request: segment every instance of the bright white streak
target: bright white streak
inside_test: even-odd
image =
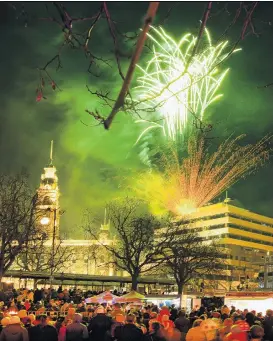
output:
[[[152,124],[144,129],[137,141],[148,131],[153,128],[160,127],[165,137],[173,140],[179,135],[183,135],[186,127],[189,122],[189,116],[202,121],[206,110],[210,105],[223,95],[216,94],[229,69],[220,72],[217,67],[229,54],[222,52],[226,49],[228,42],[222,42],[213,47],[208,30],[205,33],[206,42],[202,45],[199,53],[192,58],[187,70],[185,70],[187,62],[190,57],[197,38],[187,33],[177,44],[161,27],[159,29],[152,27],[153,34],[148,34],[149,38],[153,41],[152,58],[149,60],[145,69],[138,66],[143,74],[137,80],[139,84],[134,90],[134,94],[137,98],[139,109],[146,111],[149,116],[149,121],[155,120],[160,123]],[[137,122],[149,122],[144,119]],[[154,113],[150,111],[154,107]]]

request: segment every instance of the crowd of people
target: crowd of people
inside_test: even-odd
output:
[[[267,310],[266,315],[258,312],[245,310],[241,311],[233,307],[228,308],[225,304],[220,308],[212,307],[196,306],[188,315],[184,309],[180,310],[173,305],[169,307],[165,306],[159,307],[153,304],[137,303],[126,304],[107,302],[100,304],[86,304],[86,298],[94,293],[84,293],[79,290],[63,290],[60,286],[58,290],[45,289],[32,291],[28,290],[11,290],[5,293],[0,293],[0,304],[1,322],[0,341],[126,341],[256,341],[266,340],[273,341],[273,310]]]

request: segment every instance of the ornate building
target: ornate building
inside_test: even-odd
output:
[[[271,261],[273,250],[273,219],[249,211],[236,206],[227,198],[224,202],[203,207],[190,214],[187,225],[194,229],[206,240],[218,239],[228,252],[228,257],[222,269],[212,278],[206,278],[206,286],[211,288],[211,283],[216,283],[213,288],[225,291],[242,286],[257,287],[259,274],[267,277],[268,287],[273,287],[273,261]],[[99,240],[93,240],[86,238],[82,240],[67,239],[63,241],[60,235],[60,218],[62,213],[59,203],[60,194],[56,167],[53,164],[53,140],[51,143],[49,164],[44,169],[39,186],[37,190],[38,202],[37,210],[39,214],[37,221],[37,228],[46,231],[46,240],[39,242],[31,255],[32,266],[24,267],[16,262],[12,270],[50,273],[50,277],[54,280],[54,274],[63,274],[96,276],[100,276],[111,278],[129,277],[126,272],[115,269],[111,263],[111,256],[103,245],[111,245],[115,243],[115,239],[111,237],[110,224],[107,220],[106,211],[104,221],[99,230]],[[156,277],[148,283],[158,283]],[[168,280],[165,285],[172,285],[173,280]],[[95,280],[99,282],[99,277]]]
[[[42,174],[39,188],[37,189],[38,201],[37,211],[39,212],[39,216],[38,223],[39,227],[45,228],[49,238],[59,237],[60,214],[59,199],[60,194],[59,192],[57,172],[56,168],[53,164],[53,141],[51,141],[50,156],[49,164],[44,168],[44,172]]]

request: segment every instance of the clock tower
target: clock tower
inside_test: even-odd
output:
[[[53,164],[53,141],[51,141],[50,154],[49,164],[45,168],[44,166],[44,171],[41,176],[40,186],[37,190],[37,210],[39,213],[38,224],[38,228],[47,233],[49,239],[51,240],[59,237],[60,210],[59,209],[59,195],[58,178],[56,172],[56,168]]]

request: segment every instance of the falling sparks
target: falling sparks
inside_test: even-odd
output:
[[[270,138],[266,137],[254,145],[250,144],[242,146],[237,143],[245,136],[242,135],[236,138],[227,138],[214,152],[210,153],[203,137],[189,139],[187,147],[187,156],[183,158],[179,157],[176,149],[170,146],[167,152],[162,155],[160,159],[160,165],[157,170],[147,172],[138,176],[136,180],[134,191],[149,203],[152,213],[160,215],[170,212],[180,216],[190,214],[198,208],[206,205],[243,177],[252,173],[268,159],[270,150],[268,146]]]
[[[153,27],[152,30],[155,35],[149,34],[149,38],[153,41],[152,56],[145,69],[139,67],[142,74],[137,80],[139,85],[134,89],[134,93],[138,101],[138,107],[149,115],[149,126],[145,128],[137,140],[150,130],[156,128],[161,128],[164,136],[169,139],[173,140],[179,135],[183,135],[189,121],[189,116],[202,121],[205,112],[210,105],[223,95],[217,93],[220,86],[228,71],[228,69],[221,71],[216,67],[230,54],[223,52],[226,50],[228,42],[222,42],[215,46],[212,45],[211,39],[208,31],[205,32],[206,41],[198,54],[191,57],[192,52],[197,40],[198,39],[190,34],[185,34],[178,43],[161,28],[158,29]],[[135,122],[147,124],[148,120],[142,119]],[[152,120],[150,115],[154,115]]]

